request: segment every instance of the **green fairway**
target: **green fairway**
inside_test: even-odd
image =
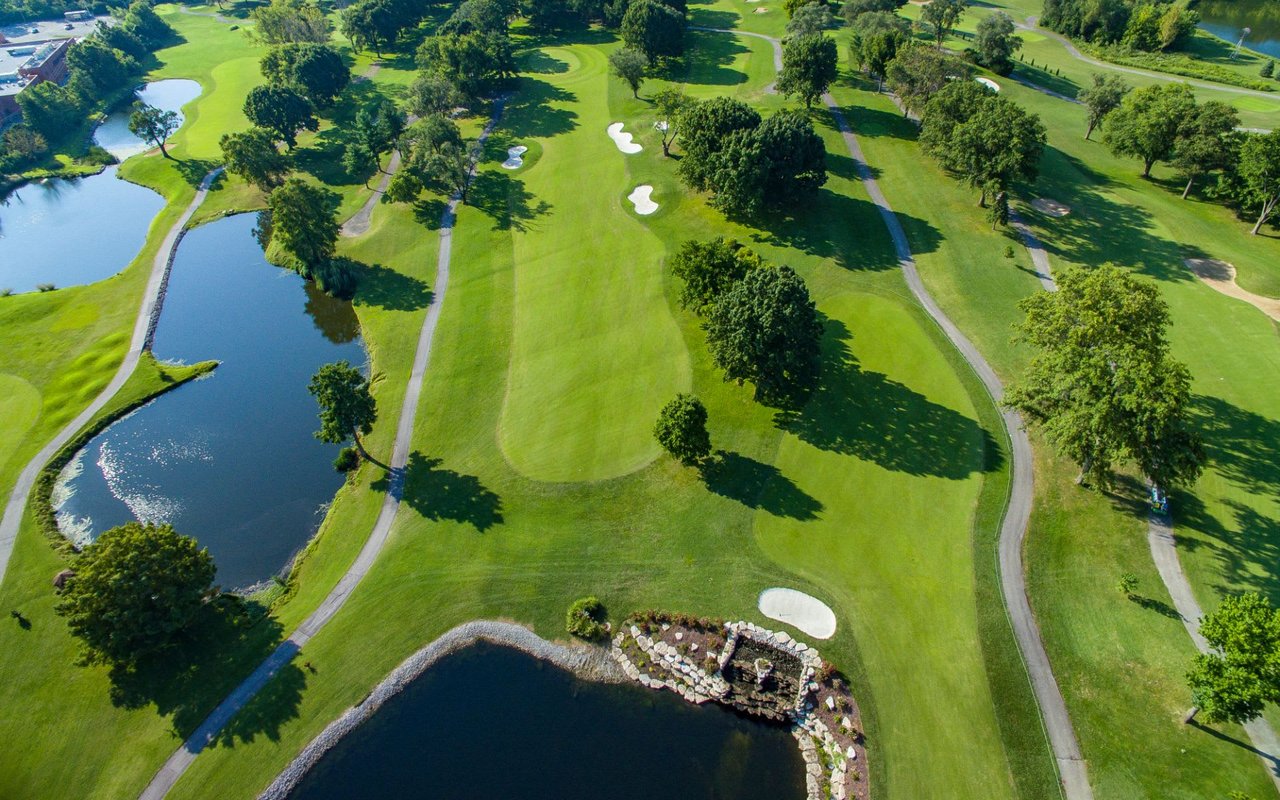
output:
[[[652,436],[652,423],[662,405],[689,385],[689,364],[675,323],[661,296],[662,244],[633,214],[624,159],[639,157],[622,153],[605,133],[611,123],[606,102],[606,53],[598,48],[579,47],[548,52],[545,57],[565,63],[567,70],[524,78],[518,102],[504,122],[510,144],[536,142],[542,151],[537,163],[512,176],[489,171],[473,190],[473,203],[505,205],[492,224],[510,228],[515,297],[511,363],[499,433],[503,450],[516,468],[530,477],[546,481],[595,480],[626,474],[651,461],[660,452]]]

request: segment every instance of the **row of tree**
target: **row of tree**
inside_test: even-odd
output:
[[[1156,163],[1169,163],[1185,180],[1182,198],[1188,198],[1197,180],[1217,179],[1205,187],[1207,195],[1254,217],[1253,234],[1257,234],[1280,205],[1280,132],[1260,133],[1239,130],[1239,115],[1234,107],[1219,101],[1198,102],[1186,84],[1160,84],[1131,90],[1123,80],[1114,75],[1095,75],[1092,84],[1078,96],[1087,109],[1086,139],[1101,124],[1104,143],[1117,155],[1138,158],[1143,162],[1142,176],[1149,177]]]
[[[115,98],[136,79],[140,71],[139,60],[172,39],[173,31],[155,12],[149,0],[135,0],[114,26],[101,25],[91,34],[70,47],[66,57],[70,76],[65,85],[47,81],[28,87],[16,97],[23,115],[23,124],[46,140],[60,139],[71,131],[78,130],[88,115]]]
[[[1193,33],[1199,20],[1199,14],[1178,3],[1150,2],[1136,2],[1132,0],[1045,0],[1041,23],[1046,27],[1068,36],[1099,44],[1116,44],[1134,50],[1151,52],[1175,48]]]

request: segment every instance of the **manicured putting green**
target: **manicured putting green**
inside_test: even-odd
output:
[[[985,436],[970,397],[921,321],[898,302],[876,295],[845,292],[818,305],[827,318],[823,386],[781,444],[777,464],[781,476],[766,491],[767,500],[755,516],[756,539],[773,559],[825,589],[841,625],[835,637],[854,636],[877,706],[879,748],[895,797],[928,797],[948,785],[951,797],[1012,797],[1013,793],[978,640],[971,542],[972,514],[982,482]],[[809,497],[809,513],[798,513],[787,497]]]
[[[632,215],[624,196],[629,189],[625,158],[606,133],[608,125],[606,56],[598,48],[557,48],[547,58],[560,63],[581,63],[581,69],[540,74],[529,80],[546,83],[547,103],[513,110],[507,125],[513,136],[542,132],[543,153],[536,166],[507,180],[525,185],[511,196],[526,199],[511,214],[516,281],[512,353],[499,437],[506,458],[525,475],[543,481],[599,480],[626,474],[650,462],[659,451],[650,431],[661,405],[691,385],[689,357],[663,294],[661,278],[665,245]],[[573,128],[550,139],[547,119]]]

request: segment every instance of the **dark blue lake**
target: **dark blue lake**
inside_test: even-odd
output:
[[[1244,46],[1280,60],[1280,0],[1211,0],[1199,3],[1194,7],[1201,15],[1200,27],[1234,44],[1239,40],[1245,27],[1250,29],[1244,40]]]
[[[292,800],[380,800],[384,798],[446,800],[497,798],[528,800],[802,800],[805,796],[804,770],[796,742],[786,728],[753,721],[714,704],[695,706],[668,692],[657,692],[634,685],[607,685],[588,682],[521,652],[492,645],[476,645],[449,657],[427,671],[327,753],[293,793]]]
[[[209,549],[218,567],[217,580],[224,588],[245,587],[276,575],[316,531],[328,503],[344,480],[331,466],[339,447],[316,441],[317,407],[306,386],[319,365],[342,358],[361,366],[366,360],[356,318],[349,302],[330,299],[293,273],[268,264],[254,235],[254,215],[240,215],[211,223],[189,232],[179,247],[154,342],[156,357],[190,363],[212,358],[223,363],[209,376],[172,390],[109,427],[80,452],[65,472],[55,495],[63,533],[83,541],[131,519],[170,524]]]

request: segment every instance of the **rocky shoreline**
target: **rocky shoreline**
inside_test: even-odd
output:
[[[361,703],[349,709],[317,735],[259,796],[259,800],[285,800],[314,765],[345,736],[374,714],[380,707],[443,658],[472,644],[486,642],[515,649],[569,671],[583,679],[606,683],[625,683],[629,679],[609,656],[608,651],[597,647],[560,645],[543,639],[525,627],[509,622],[481,620],[463,624],[450,630],[409,657],[379,683]]]

